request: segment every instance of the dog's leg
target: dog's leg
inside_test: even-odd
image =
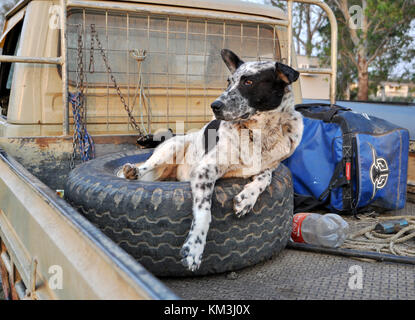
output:
[[[157,147],[151,157],[143,164],[138,167],[136,165],[128,163],[123,166],[123,174],[125,178],[130,180],[139,179],[152,171],[155,173],[152,176],[153,180],[157,180],[158,176],[162,174],[164,170],[160,167],[165,167],[177,164],[183,162],[184,150],[186,141],[184,136],[176,136],[169,139]],[[161,169],[155,172],[157,168]]]
[[[194,271],[198,269],[201,263],[202,255],[206,242],[207,234],[211,220],[211,199],[216,180],[220,178],[221,174],[221,169],[215,164],[201,164],[192,171],[191,185],[193,200],[193,219],[190,232],[180,252],[182,257],[183,257],[182,262],[189,270]]]
[[[259,195],[268,187],[271,182],[272,175],[272,171],[273,170],[269,169],[253,177],[253,181],[245,185],[244,189],[234,198],[234,208],[235,214],[239,217],[241,217],[251,210],[255,204]]]

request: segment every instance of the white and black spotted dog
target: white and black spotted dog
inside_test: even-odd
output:
[[[243,216],[252,209],[258,197],[271,182],[272,172],[280,162],[291,155],[301,140],[303,128],[302,116],[294,108],[294,99],[290,84],[298,79],[299,73],[290,67],[278,62],[243,62],[231,50],[223,49],[220,54],[231,73],[228,79],[228,88],[210,105],[216,118],[199,131],[186,135],[176,136],[167,140],[157,147],[151,157],[144,163],[137,167],[131,164],[126,164],[123,169],[124,177],[128,179],[154,180],[175,179],[182,181],[190,181],[193,198],[193,219],[191,229],[181,250],[182,262],[186,267],[193,271],[199,268],[211,219],[211,199],[215,183],[220,178],[235,177],[252,178],[252,182],[246,184],[244,188],[234,199],[234,211],[237,216]],[[255,149],[256,142],[260,155],[259,162],[253,163],[253,154],[251,150]],[[243,131],[247,132],[245,142],[241,138]],[[214,140],[205,138],[214,136]],[[215,134],[209,134],[212,129]]]

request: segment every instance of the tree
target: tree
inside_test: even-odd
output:
[[[305,4],[299,4],[299,12],[298,21],[297,25],[299,26],[297,32],[293,31],[293,34],[299,43],[297,48],[300,48],[300,43],[305,50],[305,54],[310,57],[315,46],[315,42],[317,38],[315,36],[318,32],[322,25],[325,21],[325,15],[323,10],[317,6],[313,6]],[[305,39],[303,40],[302,34],[303,32],[303,22],[304,26]]]
[[[325,22],[325,14],[323,10],[317,6],[300,3],[294,3],[293,8],[293,36],[296,47],[297,54],[302,54],[303,51],[306,56],[311,56],[313,52],[313,48],[315,48],[318,37],[314,36],[318,34],[319,30]],[[286,10],[286,1],[270,0],[271,4],[284,10]]]
[[[346,67],[353,66],[358,80],[358,87],[357,100],[368,100],[369,94],[369,73],[378,81],[386,78],[400,59],[409,60],[415,56],[413,50],[406,50],[409,46],[413,39],[409,34],[411,27],[411,22],[415,17],[415,0],[327,0],[328,5],[332,7],[336,15],[339,27],[339,71],[349,80],[354,77],[351,70],[347,71]],[[327,24],[320,29],[321,34],[328,36],[328,26]]]
[[[5,16],[8,11],[14,7],[19,0],[5,0],[0,3],[0,33],[2,32],[5,19]]]

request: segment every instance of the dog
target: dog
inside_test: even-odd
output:
[[[175,136],[165,141],[157,147],[152,155],[146,162],[139,166],[127,163],[123,167],[124,178],[152,181],[170,179],[176,179],[180,181],[190,181],[193,200],[193,218],[190,231],[180,251],[183,265],[193,272],[200,267],[211,218],[211,199],[216,180],[221,178],[240,177],[252,179],[234,199],[234,212],[240,218],[253,208],[258,197],[271,182],[272,172],[281,162],[292,154],[300,142],[303,130],[302,116],[294,109],[294,97],[290,85],[299,78],[299,73],[292,68],[279,62],[263,61],[244,62],[234,53],[227,49],[221,49],[221,56],[230,72],[227,89],[210,105],[214,114],[214,119],[199,131],[185,135]],[[254,155],[260,154],[257,163],[253,163]],[[241,141],[240,136],[244,133],[245,140]],[[256,147],[257,152],[249,152]]]

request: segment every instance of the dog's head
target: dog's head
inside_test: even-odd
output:
[[[262,61],[248,62],[243,62],[236,54],[231,51],[226,49],[222,49],[221,54],[224,61],[231,73],[228,79],[228,88],[210,105],[216,118],[229,121],[250,119],[249,118],[258,111],[265,111],[277,109],[280,105],[288,85],[297,80],[299,76],[299,72],[284,64],[277,62]]]

